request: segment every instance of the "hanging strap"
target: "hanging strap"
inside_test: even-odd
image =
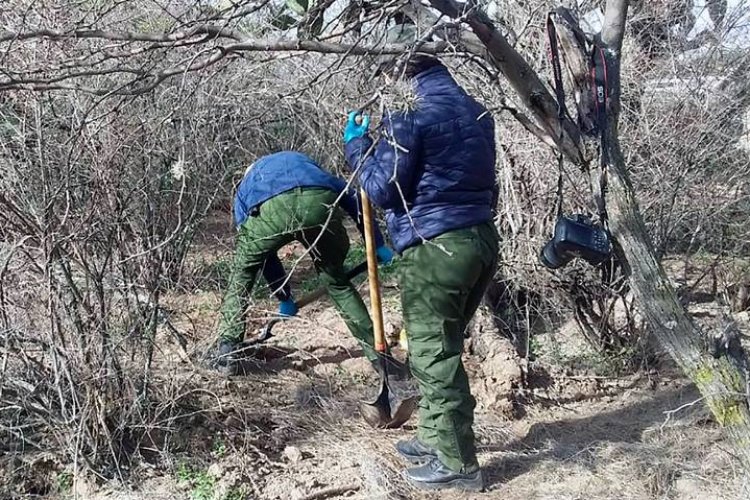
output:
[[[606,167],[608,162],[608,157],[606,141],[606,135],[608,123],[607,108],[610,97],[609,93],[610,85],[609,67],[606,50],[596,43],[592,55],[591,68],[592,92],[594,92],[595,114],[597,129],[600,141],[600,161],[599,192],[594,196],[597,207],[598,215],[603,226],[607,227],[608,221],[605,202],[607,183]]]
[[[552,12],[548,14],[546,26],[549,43],[549,56],[553,71],[554,88],[558,107],[558,116],[561,120],[568,116],[568,112],[566,107],[562,73],[557,33],[553,19],[554,13]]]
[[[607,218],[605,201],[606,191],[606,166],[608,162],[606,143],[607,117],[610,83],[609,64],[606,49],[596,42],[589,39],[588,43],[593,44],[590,63],[590,83],[593,94],[594,107],[593,112],[594,129],[583,133],[599,137],[600,145],[600,171],[598,191],[594,196],[599,219],[606,228]],[[553,81],[558,110],[558,118],[560,122],[560,140],[562,140],[562,124],[565,119],[571,119],[566,105],[559,43],[555,21],[556,15],[570,27],[583,44],[586,39],[578,27],[577,22],[567,9],[560,8],[549,13],[547,17],[546,28],[549,44],[548,54],[550,59],[553,72]],[[556,210],[558,217],[562,215],[563,199],[563,165],[564,161],[562,152],[558,150],[558,174]]]
[[[597,132],[603,136],[604,131],[607,126],[607,104],[609,100],[609,84],[608,63],[605,49],[599,45],[595,45],[592,55],[591,68],[592,91],[594,94],[595,112],[597,128]]]
[[[558,218],[562,217],[563,213],[563,196],[564,192],[563,179],[563,158],[562,154],[558,154],[558,177],[557,181],[556,204],[556,217]]]
[[[554,88],[558,109],[558,115],[560,130],[560,143],[562,143],[563,135],[563,122],[568,115],[566,106],[561,65],[557,34],[553,18],[554,12],[548,14],[546,25],[549,42],[549,50],[548,54],[552,65],[553,73]],[[556,201],[556,213],[557,219],[563,215],[563,196],[564,192],[563,179],[563,170],[564,158],[561,150],[558,150],[557,156],[558,170]]]

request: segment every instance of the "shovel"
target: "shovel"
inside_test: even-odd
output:
[[[397,362],[390,356],[385,339],[380,291],[374,235],[372,208],[364,189],[361,189],[365,236],[369,289],[372,317],[374,329],[374,346],[378,356],[378,370],[381,377],[378,396],[372,401],[360,402],[360,411],[364,419],[372,426],[376,428],[398,428],[406,422],[416,408],[417,398],[415,394],[405,397],[392,387],[389,378],[389,374],[393,375]]]
[[[272,331],[274,325],[291,317],[277,316],[272,319],[262,328],[260,333],[254,337],[246,340],[242,343],[242,349],[265,342],[273,336]],[[327,291],[326,287],[321,287],[305,295],[296,301],[297,308],[300,309],[316,301],[326,295]],[[352,279],[368,269],[368,262],[363,262],[346,272],[347,279]]]

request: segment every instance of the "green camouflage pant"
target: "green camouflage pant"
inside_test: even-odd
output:
[[[477,226],[448,232],[418,246],[407,249],[403,254],[401,283],[403,315],[408,339],[410,367],[420,386],[419,423],[417,435],[420,441],[436,449],[442,463],[456,471],[471,472],[477,468],[474,439],[472,428],[475,400],[470,393],[469,382],[461,360],[465,328],[480,304],[486,288],[493,277],[497,262],[498,238],[492,221]]]
[[[317,271],[322,277],[329,296],[340,313],[351,332],[359,341],[368,359],[377,359],[373,347],[373,328],[370,316],[360,295],[346,275],[344,261],[349,249],[349,240],[342,221],[343,213],[339,208],[331,208],[339,195],[333,191],[316,188],[298,188],[273,197],[263,203],[257,216],[248,217],[239,230],[229,284],[223,301],[219,334],[222,339],[237,341],[244,339],[245,325],[245,314],[256,277],[267,255],[295,240],[309,248],[314,245],[310,253]]]

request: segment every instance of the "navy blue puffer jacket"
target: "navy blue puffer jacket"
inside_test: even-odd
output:
[[[374,203],[385,209],[388,228],[394,247],[398,252],[449,231],[479,224],[491,219],[496,199],[494,122],[487,110],[460,87],[443,65],[439,64],[417,74],[414,78],[417,97],[415,109],[409,111],[386,113],[380,128],[381,136],[371,153],[367,154],[374,142],[368,135],[351,140],[345,147],[347,160],[351,168],[359,171],[360,182]]]

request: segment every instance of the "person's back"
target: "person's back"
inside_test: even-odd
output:
[[[344,189],[346,183],[342,180],[321,169],[312,159],[301,153],[293,151],[284,151],[260,157],[250,168],[238,187],[234,203],[234,215],[235,225],[239,226],[255,208],[276,195],[301,187],[315,187],[327,189],[338,193]]]
[[[326,172],[307,156],[296,152],[287,151],[263,156],[247,169],[235,196],[234,218],[237,229],[237,240],[232,270],[222,306],[216,367],[226,374],[234,374],[239,366],[236,354],[244,337],[248,299],[260,270],[279,301],[279,315],[295,316],[297,309],[285,271],[276,251],[295,240],[306,248],[327,289],[329,297],[340,312],[353,336],[357,338],[366,356],[373,362],[377,356],[373,348],[372,322],[357,290],[347,276],[344,265],[349,248],[349,238],[343,223],[344,211],[356,222],[360,232],[364,231],[358,202],[353,190],[347,190],[345,181]],[[392,251],[384,244],[381,233],[375,227],[376,252],[380,261],[387,263],[392,257]]]
[[[464,91],[455,81],[444,66],[438,64],[415,76],[418,107],[414,111],[415,128],[421,139],[420,162],[423,171],[417,182],[412,203],[412,217],[440,217],[443,221],[443,230],[450,230],[469,226],[488,220],[491,216],[495,170],[494,122],[486,109]]]
[[[363,170],[361,180],[375,203],[386,209],[388,227],[396,250],[400,251],[448,231],[472,226],[491,219],[495,195],[495,156],[494,121],[484,108],[458,85],[442,64],[433,61],[424,71],[417,67],[415,77],[416,103],[413,110],[387,112],[381,127],[400,147],[394,150],[387,141],[379,141],[371,158],[383,168]],[[354,165],[372,143],[368,138],[355,139],[346,144],[347,159]]]

